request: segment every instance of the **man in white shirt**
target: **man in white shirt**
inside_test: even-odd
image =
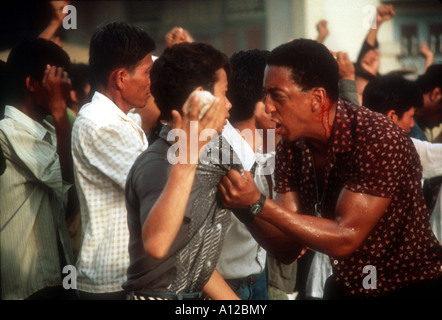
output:
[[[153,39],[142,29],[124,23],[114,22],[98,28],[92,37],[90,44],[90,58],[89,63],[96,91],[91,102],[81,108],[73,128],[72,145],[76,183],[81,207],[82,231],[82,243],[77,263],[77,288],[81,299],[126,299],[121,286],[126,279],[126,272],[129,265],[127,214],[124,191],[127,174],[138,155],[147,148],[148,143],[144,131],[127,116],[130,109],[144,107],[150,95],[150,79],[149,74],[152,63],[152,51],[156,48]]]

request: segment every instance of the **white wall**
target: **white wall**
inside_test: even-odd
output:
[[[269,50],[277,45],[294,37],[297,38],[301,37],[313,39],[317,38],[316,23],[322,19],[327,20],[330,33],[324,44],[331,50],[347,52],[354,63],[368,31],[367,26],[369,15],[367,6],[377,7],[381,1],[377,0],[267,0],[267,46]],[[392,21],[384,22],[378,32],[378,39],[381,58],[379,72],[384,73],[401,67],[395,57],[399,52],[399,44],[393,41],[393,25]]]

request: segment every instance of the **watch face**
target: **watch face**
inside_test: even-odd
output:
[[[251,208],[251,213],[255,215],[259,214],[262,208],[261,208],[260,204],[254,204]]]

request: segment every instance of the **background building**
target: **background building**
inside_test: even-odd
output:
[[[100,24],[116,20],[128,22],[142,27],[154,37],[158,45],[155,54],[160,55],[165,46],[164,35],[175,26],[180,26],[188,30],[196,40],[210,43],[230,56],[234,51],[252,49],[271,49],[278,45],[291,39],[299,37],[317,39],[316,23],[322,19],[327,20],[330,33],[324,44],[334,51],[344,51],[348,53],[352,61],[356,60],[359,50],[368,31],[372,10],[380,4],[393,4],[397,15],[390,21],[383,24],[379,30],[378,37],[381,56],[380,69],[381,73],[402,68],[412,68],[419,72],[423,71],[424,59],[418,53],[419,43],[426,42],[435,53],[435,62],[441,62],[442,54],[442,2],[438,0],[398,0],[392,1],[370,0],[183,0],[179,1],[71,1],[71,5],[76,7],[77,29],[60,29],[59,34],[64,48],[75,62],[88,62],[88,42],[95,27]],[[21,2],[19,0],[0,3],[0,59],[6,60],[9,49],[15,43],[25,37],[36,36],[44,29],[50,18],[50,8],[47,1]]]

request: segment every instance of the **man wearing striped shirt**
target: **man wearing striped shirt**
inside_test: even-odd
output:
[[[142,29],[123,23],[113,22],[98,28],[92,37],[90,44],[90,58],[89,63],[93,80],[93,86],[96,90],[91,102],[83,106],[80,110],[73,128],[72,139],[72,147],[76,184],[80,203],[82,226],[82,242],[77,263],[77,287],[80,299],[126,299],[121,286],[126,279],[126,272],[129,265],[127,214],[124,191],[127,174],[138,155],[147,148],[147,139],[142,129],[126,115],[130,109],[144,107],[150,94],[150,81],[149,74],[152,63],[152,52],[155,48],[155,44],[151,37]]]
[[[6,170],[0,177],[0,230],[1,300],[32,299],[48,299],[67,298],[72,291],[65,290],[62,286],[62,273],[65,266],[73,263],[72,250],[65,222],[65,213],[69,188],[73,182],[72,161],[70,153],[70,124],[66,111],[66,101],[70,88],[70,81],[66,71],[70,65],[69,56],[59,47],[49,40],[39,39],[21,43],[12,49],[7,63],[10,70],[4,119],[0,121],[0,144],[6,160]],[[43,119],[50,114],[54,120],[54,127]]]

